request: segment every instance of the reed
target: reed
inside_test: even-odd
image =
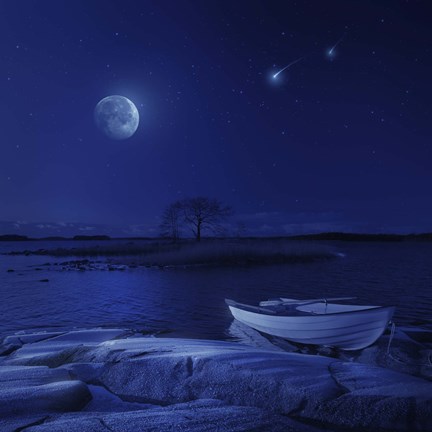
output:
[[[45,255],[59,257],[109,257],[111,262],[122,264],[152,265],[161,266],[246,264],[271,264],[295,262],[305,262],[334,257],[336,253],[330,246],[307,241],[278,238],[256,238],[254,239],[209,239],[199,242],[186,240],[176,243],[162,240],[154,241],[104,242],[103,244],[66,248],[42,249],[31,251],[12,252],[12,254],[37,255]]]

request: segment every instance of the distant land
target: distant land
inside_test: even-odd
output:
[[[354,233],[332,232],[325,233],[289,236],[289,238],[295,239],[316,240],[324,240],[347,241],[406,241],[404,240],[432,241],[432,233],[406,234],[382,234]]]
[[[73,237],[69,237],[53,236],[48,237],[34,238],[21,235],[9,234],[7,235],[0,235],[0,241],[64,241],[73,240],[77,241],[90,240],[95,240],[99,241],[106,240],[111,240],[111,237],[104,235],[94,235],[90,236],[82,235],[77,235]]]
[[[250,239],[281,238],[297,240],[309,240],[346,241],[366,241],[389,242],[414,241],[432,241],[432,233],[408,234],[372,234],[333,232],[327,232],[325,233],[287,236],[256,237],[245,236],[239,239]],[[160,240],[160,237],[111,237],[107,235],[78,235],[71,237],[53,236],[37,238],[13,234],[8,234],[4,235],[0,235],[0,241],[4,242],[9,241],[13,242],[22,241],[97,241],[120,240]]]

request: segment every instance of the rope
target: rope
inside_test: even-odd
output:
[[[390,336],[387,348],[387,350],[386,354],[389,355],[390,351],[390,347],[394,336],[395,331],[395,327],[396,327],[394,322],[392,322]]]

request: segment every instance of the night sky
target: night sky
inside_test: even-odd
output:
[[[148,235],[157,234],[160,213],[167,204],[181,198],[202,195],[219,199],[235,208],[233,223],[244,222],[250,235],[266,235],[329,231],[384,232],[432,232],[432,3],[417,1],[95,1],[81,1],[3,1],[0,5],[0,116],[2,128],[0,163],[0,221],[9,222],[7,232],[37,235],[77,231]],[[96,104],[108,95],[124,95],[137,106],[141,122],[133,137],[120,141],[110,140],[96,126],[93,115]],[[274,80],[271,76],[301,57]]]

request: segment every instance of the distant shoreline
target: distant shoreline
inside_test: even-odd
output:
[[[253,236],[235,237],[210,237],[202,240],[204,241],[219,240],[275,240],[279,239],[294,240],[316,240],[339,241],[370,241],[391,242],[414,241],[432,241],[432,233],[407,234],[359,233],[329,232],[299,235],[279,236],[257,237]],[[0,235],[0,242],[35,241],[135,241],[139,240],[146,241],[169,241],[169,239],[158,237],[111,237],[107,235],[96,235],[92,236],[84,235],[77,235],[73,237],[53,236],[39,238],[13,234],[8,234],[4,235]],[[193,239],[184,239],[184,241],[190,241]]]
[[[82,262],[82,258],[108,257],[113,270],[124,266],[132,268],[143,266],[148,267],[165,267],[247,265],[304,263],[337,258],[342,255],[330,242],[334,241],[347,242],[428,242],[432,240],[432,234],[405,235],[387,234],[367,234],[323,233],[321,234],[285,237],[231,238],[205,238],[198,242],[193,239],[184,239],[173,243],[170,239],[146,238],[110,238],[106,236],[77,236],[72,239],[63,239],[68,242],[48,245],[37,243],[43,239],[30,239],[24,250],[19,250],[4,252],[3,255],[43,255],[57,257],[80,257],[78,261],[65,262],[64,268],[85,270],[90,269],[99,269],[99,264],[95,261]],[[92,240],[96,242],[73,243],[73,240]]]
[[[132,267],[141,266],[159,267],[217,265],[243,265],[276,264],[304,262],[311,262],[319,260],[335,258],[338,254],[331,248],[324,244],[320,244],[282,239],[225,239],[203,240],[199,242],[192,240],[173,243],[168,240],[139,242],[129,241],[116,241],[82,244],[59,244],[60,247],[32,248],[28,247],[24,250],[4,252],[3,255],[42,255],[58,257],[110,257],[113,264]],[[77,267],[81,269],[96,268],[93,262],[78,260],[78,262],[65,262],[64,267]]]

